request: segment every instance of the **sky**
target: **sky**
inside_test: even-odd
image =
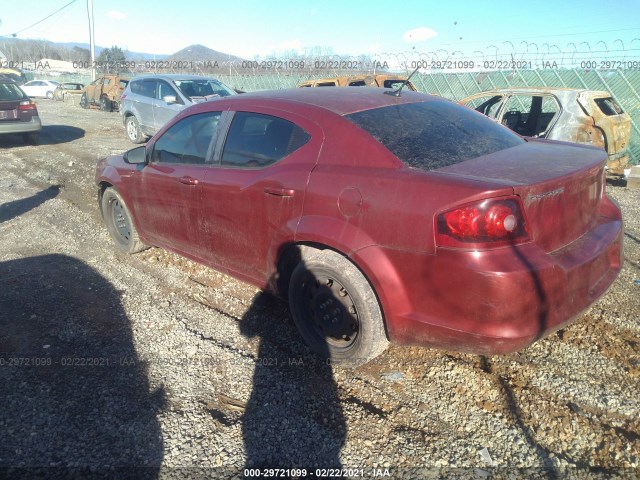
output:
[[[515,51],[534,48],[570,50],[584,42],[579,49],[614,50],[624,48],[635,59],[640,58],[640,0],[539,0],[532,2],[497,0],[489,2],[478,0],[436,0],[383,2],[351,0],[327,0],[312,2],[290,0],[272,1],[242,0],[235,2],[209,2],[205,0],[93,0],[96,44],[103,47],[117,46],[125,50],[158,54],[170,54],[192,44],[199,44],[247,59],[281,57],[289,51],[304,53],[316,47],[341,55],[418,53],[436,51],[469,55],[475,51]],[[43,39],[52,41],[89,43],[87,0],[64,0],[0,0],[0,37],[17,33],[17,38]]]

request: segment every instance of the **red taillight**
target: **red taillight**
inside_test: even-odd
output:
[[[513,244],[524,243],[528,238],[521,202],[517,196],[498,199],[491,199],[471,204],[464,205],[455,209],[439,214],[436,221],[436,241],[438,246],[443,246],[465,248],[489,248]]]
[[[35,110],[37,109],[36,104],[33,100],[23,100],[25,101],[21,101],[18,107],[18,110],[22,111]]]

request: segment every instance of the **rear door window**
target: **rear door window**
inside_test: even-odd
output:
[[[270,165],[287,156],[308,142],[310,135],[300,127],[289,121],[281,118],[257,113],[245,112],[237,112],[234,116],[225,143],[221,160],[221,165],[249,168],[262,167]]]
[[[389,150],[407,166],[427,171],[444,167],[509,148],[522,144],[524,140],[507,129],[486,118],[458,104],[444,100],[432,100],[423,102],[394,105],[345,115],[348,119],[367,132]]]
[[[508,99],[503,110],[501,123],[517,133],[526,136],[544,136],[560,108],[558,103],[552,95],[511,95]]]

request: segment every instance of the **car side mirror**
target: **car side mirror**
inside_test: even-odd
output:
[[[168,104],[173,104],[177,103],[177,101],[176,96],[172,95],[167,95],[162,98],[162,100]]]
[[[139,146],[128,151],[124,153],[123,158],[126,163],[131,164],[146,164],[146,150],[145,146]]]

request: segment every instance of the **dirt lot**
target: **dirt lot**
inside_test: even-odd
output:
[[[368,478],[377,473],[398,477],[461,478],[638,478],[640,474],[640,191],[611,185],[607,189],[622,205],[626,223],[624,270],[608,294],[575,324],[519,353],[497,357],[482,357],[427,349],[392,347],[374,362],[354,370],[332,370],[303,347],[284,303],[226,276],[155,248],[131,257],[116,253],[99,218],[93,181],[96,159],[131,148],[117,115],[41,99],[38,106],[45,126],[40,146],[25,146],[19,138],[0,138],[0,412],[0,476],[32,476],[37,467],[48,477],[75,475],[114,477],[128,473],[135,477],[231,477],[241,475],[246,467],[308,468],[306,475],[290,471],[301,478],[331,474],[330,468],[350,469],[347,476]]]

